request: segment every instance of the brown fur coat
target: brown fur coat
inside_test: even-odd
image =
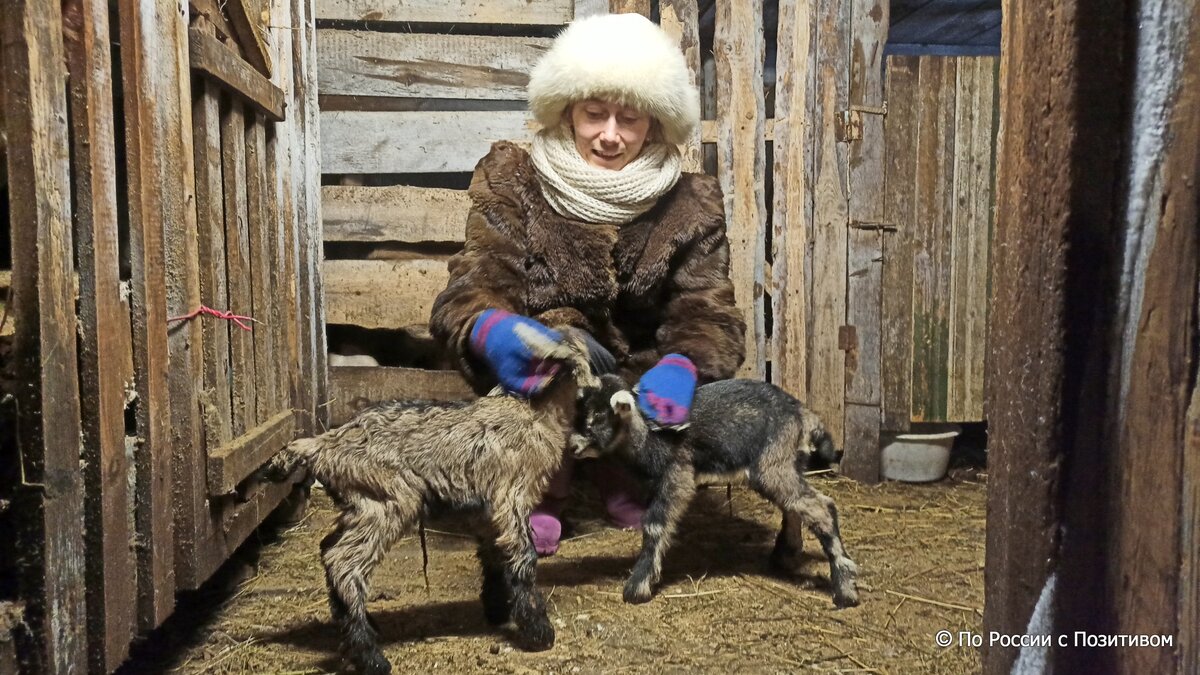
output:
[[[734,304],[722,193],[714,177],[684,173],[675,187],[650,211],[625,226],[587,223],[560,215],[544,200],[529,153],[510,142],[497,142],[476,167],[469,192],[473,202],[467,224],[465,249],[449,261],[450,282],[433,304],[430,332],[454,354],[460,370],[481,390],[493,384],[489,373],[469,352],[467,341],[475,316],[490,307],[530,316],[553,328],[576,327],[587,331],[614,353],[621,375],[631,383],[666,353],[679,352],[693,359],[702,382],[731,377],[743,360],[745,324]]]

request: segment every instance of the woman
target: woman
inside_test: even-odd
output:
[[[683,428],[697,382],[729,378],[744,360],[744,323],[735,307],[721,191],[714,177],[681,173],[679,148],[699,122],[699,100],[679,48],[660,28],[638,14],[620,14],[581,19],[567,27],[533,71],[528,88],[530,108],[542,126],[529,153],[510,142],[497,142],[476,167],[469,191],[473,204],[468,218],[464,250],[449,261],[450,281],[433,305],[431,331],[457,358],[457,365],[481,393],[498,382],[510,391],[528,396],[542,387],[554,367],[534,360],[518,332],[561,340],[561,331],[577,331],[588,340],[594,369],[614,370],[638,387],[639,409],[658,427]],[[642,512],[633,483],[615,466],[599,466],[594,475],[610,516],[620,526],[637,526]],[[557,550],[561,527],[559,519],[572,469],[569,460],[531,521],[536,549],[544,556]]]

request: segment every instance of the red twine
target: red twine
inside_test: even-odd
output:
[[[242,322],[244,319],[253,322],[258,322],[250,316],[237,315],[232,313],[232,311],[223,311],[217,310],[201,305],[195,310],[183,316],[168,318],[167,323],[189,320],[199,315],[204,314],[217,318],[231,321],[243,330],[252,331],[252,327]]]

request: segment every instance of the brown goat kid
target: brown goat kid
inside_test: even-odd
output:
[[[857,566],[847,555],[840,536],[836,507],[831,499],[811,487],[802,475],[814,453],[831,463],[841,458],[817,415],[778,387],[765,382],[746,380],[721,380],[698,387],[692,407],[690,425],[682,432],[651,432],[635,404],[635,398],[620,378],[604,375],[599,388],[586,391],[581,411],[584,435],[571,439],[578,457],[615,454],[652,483],[651,502],[643,518],[643,546],[623,593],[626,603],[648,602],[660,578],[663,560],[678,523],[694,495],[697,476],[744,473],[754,489],[781,509],[784,521],[772,554],[772,562],[790,573],[799,572],[802,532],[805,526],[815,534],[829,560],[835,604],[840,608],[859,604],[856,582]]]
[[[342,631],[341,653],[360,673],[390,673],[390,665],[377,645],[376,631],[365,608],[371,573],[391,546],[413,528],[423,514],[448,510],[472,512],[483,576],[481,597],[485,616],[492,625],[514,620],[518,645],[530,650],[549,649],[555,640],[543,598],[534,585],[536,560],[527,520],[560,463],[574,422],[581,388],[596,386],[581,344],[541,347],[543,358],[564,362],[562,370],[542,392],[530,400],[494,394],[468,402],[442,403],[423,401],[381,403],[364,410],[345,425],[317,437],[294,441],[267,465],[266,475],[274,480],[289,475],[297,465],[305,465],[342,508],[335,529],[321,543],[332,614]]]

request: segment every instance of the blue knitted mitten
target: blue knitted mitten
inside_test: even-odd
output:
[[[653,367],[642,376],[636,388],[638,406],[642,413],[650,422],[661,427],[679,430],[687,427],[691,406],[697,382],[695,365],[685,356],[673,353],[665,356]]]
[[[532,319],[501,310],[489,309],[481,313],[474,323],[469,340],[472,351],[488,363],[500,384],[506,391],[528,397],[540,392],[558,371],[561,364],[545,358],[563,339],[561,334]]]

